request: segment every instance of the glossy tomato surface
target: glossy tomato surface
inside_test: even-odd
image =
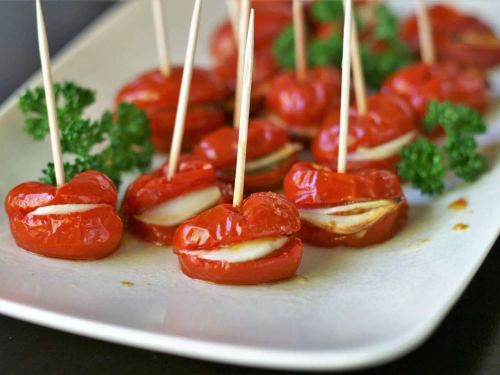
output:
[[[255,12],[255,24],[254,47],[256,53],[265,50],[270,50],[275,39],[292,20],[291,7],[291,3],[286,1],[278,0],[253,0],[251,6]],[[237,50],[236,41],[230,21],[226,20],[216,28],[211,38],[210,45],[211,54],[216,65],[224,64],[228,60],[234,59],[237,54]]]
[[[328,67],[319,67],[308,70],[307,79],[303,82],[298,81],[294,71],[285,71],[276,76],[271,83],[267,98],[267,108],[269,112],[283,121],[287,126],[296,127],[318,127],[325,115],[338,107],[340,98],[340,86],[341,80],[339,71],[337,69]]]
[[[18,185],[9,192],[5,200],[5,208],[9,218],[11,231],[16,242],[19,246],[31,252],[50,257],[80,260],[103,258],[113,252],[118,246],[121,240],[123,232],[123,224],[116,211],[117,193],[115,186],[108,177],[98,171],[87,171],[78,175],[61,187],[57,188],[53,186],[37,182],[28,182]],[[33,215],[31,213],[40,207],[69,204],[96,204],[103,205],[86,211],[63,214]]]
[[[253,285],[258,284],[275,282],[292,278],[295,274],[300,264],[302,256],[302,242],[297,238],[293,238],[281,248],[266,257],[250,261],[236,263],[206,260],[183,252],[179,255],[179,263],[183,273],[192,278],[222,284]]]
[[[305,241],[314,245],[327,247],[342,246],[363,247],[384,241],[392,237],[405,225],[407,218],[408,205],[397,176],[388,170],[370,169],[352,173],[337,173],[327,167],[308,162],[296,163],[285,178],[284,189],[286,197],[300,209],[305,208],[322,208],[369,200],[386,199],[397,201],[398,205],[394,210],[385,215],[366,230],[352,234],[345,235],[333,233],[313,225],[303,219],[299,236]]]
[[[403,68],[391,75],[384,83],[382,88],[382,92],[396,94],[408,101],[420,119],[425,115],[427,105],[431,100],[450,101],[454,103],[469,106],[479,111],[485,111],[488,103],[487,90],[484,75],[474,68],[466,68],[462,67],[452,62],[447,61],[434,64],[430,64],[416,63]]]
[[[490,68],[500,63],[500,40],[489,26],[479,19],[471,15],[463,13],[451,5],[441,4],[430,6],[428,10],[433,32],[433,37],[438,55],[442,58],[452,60],[462,64],[475,66],[483,68]],[[403,38],[412,46],[415,51],[419,50],[418,24],[415,15],[404,21],[401,26],[401,33]]]
[[[300,220],[298,212],[294,205],[280,195],[270,192],[266,193],[255,193],[246,198],[238,208],[228,204],[219,205],[192,218],[180,225],[174,235],[173,249],[179,256],[181,268],[185,274],[191,277],[219,283],[242,284],[253,284],[271,282],[292,277],[299,266],[302,252],[302,243],[293,237],[300,229]],[[216,250],[231,245],[258,239],[284,237],[291,237],[286,245],[265,257],[251,261],[233,263],[224,261],[206,261],[189,253],[193,250]]]
[[[349,116],[348,145],[348,155],[361,148],[371,148],[382,145],[411,132],[417,132],[417,124],[414,112],[407,102],[396,95],[379,93],[368,96],[367,101],[368,112],[363,115],[359,114],[355,108],[351,108]],[[312,152],[316,161],[333,166],[337,164],[339,147],[340,117],[339,110],[327,116],[312,143]],[[365,168],[381,167],[393,170],[398,160],[397,155],[377,160],[354,160],[347,158],[349,171]]]
[[[128,230],[135,235],[149,242],[161,245],[167,245],[171,244],[173,234],[177,226],[164,226],[145,223],[137,219],[136,216],[141,214],[148,210],[173,198],[217,184],[214,170],[211,164],[207,162],[190,155],[182,155],[180,159],[178,171],[170,181],[167,179],[168,167],[168,162],[158,169],[150,174],[140,176],[130,184],[126,191],[121,210],[125,218]]]

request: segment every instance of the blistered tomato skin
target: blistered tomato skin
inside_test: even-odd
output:
[[[446,61],[433,64],[416,63],[403,68],[391,75],[384,83],[381,91],[385,93],[390,93],[398,95],[406,100],[412,107],[420,119],[425,115],[426,107],[431,100],[450,101],[457,104],[462,104],[482,112],[486,110],[488,102],[487,91],[484,75],[476,69],[472,68],[461,67],[452,62]]]
[[[318,126],[326,114],[331,111],[339,104],[340,96],[340,74],[337,69],[325,67],[319,67],[308,70],[307,79],[303,82],[298,82],[295,72],[291,71],[287,71],[283,72],[274,78],[269,89],[267,100],[267,105],[268,111],[277,116],[289,126],[296,127],[305,127]]]
[[[11,231],[16,242],[19,246],[27,250],[44,256],[67,259],[80,260],[100,259],[112,253],[119,246],[123,233],[123,224],[116,211],[117,193],[115,186],[108,177],[98,171],[86,171],[77,176],[60,188],[37,182],[29,182],[18,185],[10,191],[5,200],[5,208],[9,218]],[[41,207],[65,204],[100,204],[104,205],[86,211],[63,214],[33,215],[30,213]]]
[[[170,182],[167,178],[168,168],[168,162],[157,170],[150,174],[140,176],[130,184],[126,191],[121,210],[125,218],[128,230],[136,236],[149,242],[161,245],[170,245],[172,241],[172,237],[177,226],[167,226],[155,225],[142,222],[134,217],[156,206],[179,196],[217,184],[214,170],[211,164],[192,156],[186,155],[182,155],[179,162],[179,169]]]
[[[116,100],[117,105],[122,102],[130,102],[145,111],[150,121],[153,143],[157,151],[164,152],[168,151],[171,141],[175,119],[176,110],[182,77],[182,67],[174,67],[169,76],[165,76],[157,70],[147,72],[124,86],[117,95]],[[201,69],[194,69],[189,96],[185,127],[185,133],[183,145],[184,149],[190,149],[195,142],[203,135],[223,125],[224,121],[224,108],[228,93],[226,84],[208,71]]]
[[[282,196],[274,193],[254,193],[244,200],[240,206],[236,208],[229,204],[219,205],[200,214],[188,220],[179,226],[174,235],[173,244],[173,250],[179,257],[181,268],[185,274],[191,277],[218,283],[241,284],[253,284],[271,282],[292,277],[300,263],[302,251],[302,243],[293,237],[300,229],[300,219],[296,207]],[[204,260],[188,253],[194,250],[214,250],[236,244],[258,239],[283,237],[287,236],[291,238],[284,246],[265,257],[250,261],[233,263],[229,262]]]
[[[443,4],[437,4],[430,7],[428,10],[433,32],[433,37],[437,52],[440,58],[451,60],[464,65],[473,66],[480,68],[489,69],[500,63],[500,39],[496,36],[491,28],[476,17],[459,12],[456,8]],[[412,16],[403,22],[401,26],[401,34],[403,38],[415,51],[419,50],[418,26],[416,17]]]
[[[349,116],[348,154],[352,154],[361,148],[373,148],[384,144],[411,132],[416,133],[418,129],[415,114],[406,101],[395,95],[378,93],[368,96],[367,101],[368,112],[364,115],[359,114],[355,108],[351,108]],[[312,152],[316,161],[333,166],[337,164],[339,147],[340,115],[339,111],[335,111],[326,117],[312,143]],[[397,155],[378,160],[353,160],[347,159],[348,171],[370,168],[381,168],[394,170],[399,159]]]
[[[305,241],[314,245],[327,247],[340,246],[362,247],[381,242],[393,237],[406,224],[408,205],[397,176],[391,172],[386,170],[370,169],[352,173],[337,173],[327,167],[308,162],[296,163],[287,175],[284,182],[284,192],[286,197],[300,209],[321,208],[330,207],[363,201],[385,199],[399,202],[397,208],[383,217],[363,232],[344,235],[333,233],[313,225],[303,219],[299,236]]]

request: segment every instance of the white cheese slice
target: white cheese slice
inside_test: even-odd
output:
[[[167,226],[171,226],[176,225],[214,205],[220,200],[221,194],[218,186],[210,186],[210,187],[179,196],[156,206],[140,214],[135,216],[136,219],[148,224]]]
[[[398,154],[402,147],[408,144],[414,139],[416,135],[416,131],[411,131],[391,141],[372,148],[366,148],[362,147],[358,148],[355,152],[348,154],[347,159],[353,161],[376,160],[380,160],[388,158]]]
[[[271,238],[266,238],[249,241],[232,245],[227,247],[209,250],[196,250],[198,251],[181,250],[182,253],[208,260],[229,262],[232,263],[244,262],[262,258],[283,247],[288,240],[288,237]]]
[[[313,209],[303,209],[299,210],[301,218],[315,226],[319,227],[333,233],[346,235],[360,232],[367,229],[373,225],[386,215],[396,209],[400,202],[396,200],[374,200],[371,201],[356,203],[324,209],[325,208]]]
[[[297,143],[286,143],[283,147],[272,153],[260,158],[248,161],[247,161],[245,169],[249,172],[260,169],[267,166],[279,161],[283,160],[287,158],[294,153],[301,150],[302,146]]]
[[[104,207],[110,207],[110,204],[63,204],[59,205],[51,205],[38,208],[30,213],[30,215],[38,216],[47,215],[62,215],[74,213],[78,213],[87,211],[91,210],[95,208]]]

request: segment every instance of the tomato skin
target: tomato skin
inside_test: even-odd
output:
[[[433,32],[433,37],[437,52],[441,58],[455,61],[461,64],[487,69],[491,68],[500,63],[500,41],[495,35],[492,29],[476,17],[462,13],[452,6],[443,4],[437,4],[428,8],[429,16]],[[401,28],[401,34],[403,38],[415,51],[419,51],[418,25],[416,17],[413,16],[403,21]],[[474,35],[475,43],[470,43],[469,35]]]
[[[134,217],[160,204],[179,196],[217,184],[214,170],[211,164],[207,162],[190,155],[181,155],[178,171],[170,181],[166,178],[168,171],[168,162],[152,173],[140,176],[129,185],[125,194],[121,209],[129,231],[138,237],[152,243],[160,245],[167,245],[171,244],[173,234],[177,226],[163,226],[144,223]]]
[[[300,263],[302,251],[302,242],[293,236],[300,230],[300,219],[296,207],[282,196],[271,192],[252,194],[242,202],[241,206],[235,208],[229,204],[219,205],[192,218],[181,224],[174,234],[173,245],[174,252],[179,255],[179,261],[183,272],[190,277],[218,283],[239,284],[254,284],[272,282],[289,278],[293,276]],[[234,263],[222,261],[204,260],[188,253],[192,250],[214,250],[234,244],[262,238],[275,238],[284,236],[292,237],[286,245],[265,257],[251,261]]]
[[[123,233],[123,224],[116,211],[117,193],[115,186],[108,177],[98,171],[87,171],[78,175],[60,188],[37,182],[28,182],[18,185],[9,192],[5,200],[5,207],[10,223],[11,232],[18,246],[40,255],[57,258],[80,260],[99,259],[109,255],[119,246]],[[40,207],[59,204],[105,204],[109,206],[95,208],[87,211],[67,214],[56,214],[35,216],[30,213]]]
[[[418,63],[407,66],[394,73],[384,83],[381,90],[384,93],[392,93],[398,95],[406,100],[412,107],[421,120],[425,114],[427,103],[432,100],[446,101],[450,101],[454,103],[469,106],[479,111],[484,112],[488,104],[487,89],[483,74],[474,68],[463,68],[452,62],[446,61],[433,64],[428,64]]]
[[[272,80],[267,97],[267,108],[270,113],[281,119],[290,127],[317,127],[327,113],[336,107],[340,101],[340,88],[341,78],[338,70],[330,67],[318,67],[309,70],[306,82],[298,82],[294,71],[286,71],[279,74]]]
[[[222,204],[214,207],[188,220],[181,224],[174,235],[173,244],[173,249],[176,253],[181,250],[210,250],[261,238],[291,236],[300,230],[300,221],[298,212],[295,206],[282,196],[271,192],[252,194],[242,202],[241,206],[236,208],[229,204]]]
[[[360,115],[355,108],[350,108],[348,140],[348,153],[353,153],[360,148],[372,148],[391,141],[412,131],[417,131],[417,125],[415,115],[410,106],[402,99],[395,95],[378,93],[368,96],[367,101],[368,112],[364,115]],[[312,143],[312,150],[315,160],[332,166],[336,165],[338,158],[340,123],[340,111],[335,111],[325,118],[322,125]],[[394,171],[399,158],[398,155],[379,160],[347,160],[349,171],[367,168],[382,168]]]
[[[236,263],[213,261],[203,259],[184,253],[179,254],[179,263],[183,273],[192,278],[221,284],[250,285],[275,282],[292,278],[300,264],[302,256],[302,243],[299,239],[295,238],[289,241],[284,247],[274,252],[267,257],[251,261]]]
[[[329,247],[342,246],[362,247],[385,241],[393,236],[405,225],[407,218],[408,205],[397,176],[386,170],[369,169],[347,174],[336,173],[327,167],[308,162],[296,163],[284,180],[284,195],[299,208],[315,208],[335,206],[358,201],[380,199],[392,199],[400,201],[396,209],[383,217],[360,235],[360,233],[345,235],[336,234],[315,226],[303,219],[299,235],[302,240],[317,246]]]
[[[163,76],[158,70],[149,71],[125,85],[118,93],[116,99],[116,105],[122,102],[129,102],[144,110],[149,118],[153,142],[157,151],[166,152],[170,146],[175,121],[176,111],[182,77],[182,67],[174,67],[168,77]],[[229,94],[225,83],[205,69],[194,68],[190,90],[183,145],[184,149],[190,149],[202,135],[224,125],[224,102]]]
[[[292,20],[291,9],[291,4],[281,1],[273,1],[267,0],[255,1],[252,1],[252,7],[255,11],[255,23],[254,48],[256,53],[265,50],[270,50],[275,39]],[[230,59],[234,59],[237,54],[237,46],[230,21],[228,20],[219,25],[212,35],[210,42],[210,51],[213,59],[217,66]]]

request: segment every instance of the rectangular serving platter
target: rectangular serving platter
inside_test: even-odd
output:
[[[43,258],[18,249],[11,237],[5,212],[0,213],[0,313],[61,330],[123,344],[201,359],[268,368],[316,370],[361,368],[388,361],[403,355],[423,342],[439,324],[461,294],[481,264],[498,235],[500,226],[500,202],[498,198],[500,179],[500,110],[494,105],[488,117],[489,131],[480,139],[489,164],[489,171],[477,182],[469,185],[450,181],[451,187],[445,195],[433,200],[423,197],[410,188],[406,189],[411,206],[409,224],[399,235],[389,242],[366,249],[322,249],[306,246],[303,261],[296,278],[288,282],[250,287],[220,286],[188,279],[179,271],[176,258],[169,249],[150,246],[127,236],[118,252],[106,259],[95,262],[74,262]],[[149,2],[137,1],[116,5],[92,25],[54,60],[55,81],[72,80],[97,90],[98,101],[89,114],[95,115],[112,106],[114,94],[123,83],[156,64],[156,57]],[[16,105],[18,91],[0,109],[0,195],[2,199],[16,183],[36,178],[50,157],[48,143],[34,143],[22,130],[22,120]],[[167,5],[168,25],[172,55],[177,62],[183,61],[192,1],[170,1]],[[207,47],[211,29],[225,16],[224,1],[203,2],[201,29],[196,60],[202,66],[209,62]],[[489,20],[500,8],[495,2],[470,2],[464,4]],[[449,202],[465,197],[469,204],[465,211],[448,210]],[[491,78],[493,94],[500,93],[500,77],[494,74]],[[393,2],[398,12],[408,12],[411,2]],[[19,90],[41,82],[38,73]],[[467,230],[453,230],[460,223],[468,226]]]

